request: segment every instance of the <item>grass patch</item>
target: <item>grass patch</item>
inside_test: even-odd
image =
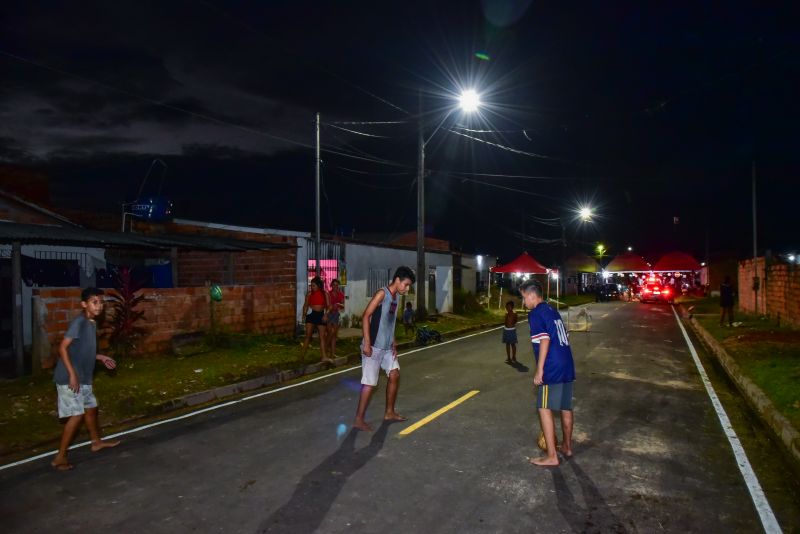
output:
[[[800,331],[786,326],[779,326],[773,321],[761,316],[739,313],[735,313],[735,320],[742,323],[740,327],[719,327],[719,306],[717,298],[696,299],[684,305],[694,306],[693,312],[697,320],[713,337],[717,339],[738,364],[743,372],[759,386],[783,415],[787,417],[794,427],[800,429]]]
[[[248,335],[230,335],[218,340],[212,345],[205,340],[198,343],[197,350],[188,350],[185,356],[163,355],[146,358],[137,357],[118,362],[118,369],[112,373],[97,365],[94,381],[94,389],[99,401],[101,426],[107,431],[124,427],[130,420],[158,414],[157,406],[165,401],[194,393],[319,361],[320,357],[317,338],[313,339],[304,361],[300,359],[301,339]],[[49,372],[39,375],[0,382],[0,457],[38,448],[54,448],[62,430],[57,418],[55,389]],[[434,322],[421,323],[445,333],[486,323],[497,323],[503,319],[500,313],[482,311],[468,315],[443,314]],[[337,345],[337,355],[358,354],[361,338],[339,338]],[[399,321],[396,332],[399,343],[413,340],[413,333],[406,334]],[[84,428],[77,440],[89,437]]]

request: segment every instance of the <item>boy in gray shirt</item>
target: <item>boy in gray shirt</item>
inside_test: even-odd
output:
[[[92,390],[92,383],[95,361],[99,360],[109,369],[113,369],[117,366],[113,358],[97,353],[95,319],[103,310],[103,290],[91,287],[83,290],[81,294],[81,305],[84,311],[71,322],[59,347],[59,359],[56,365],[54,376],[58,398],[58,410],[60,418],[67,418],[58,452],[50,465],[55,469],[61,471],[71,470],[74,466],[68,462],[67,451],[84,419],[91,438],[91,451],[96,452],[102,449],[118,445],[119,441],[103,441],[99,434],[97,411],[97,401]]]

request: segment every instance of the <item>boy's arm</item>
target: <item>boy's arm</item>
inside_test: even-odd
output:
[[[384,290],[380,289],[375,294],[367,306],[362,316],[363,350],[364,355],[371,356],[372,352],[371,348],[370,329],[370,323],[371,317],[384,298]]]
[[[116,363],[114,359],[108,356],[101,354],[97,354],[95,359],[103,363],[105,367],[109,369],[113,369],[116,367]]]
[[[537,369],[534,378],[534,384],[541,385],[543,381],[543,372],[545,361],[548,355],[549,350],[550,338],[542,338],[539,343],[539,355],[537,365]]]
[[[70,358],[68,350],[69,345],[72,343],[73,339],[65,336],[59,346],[58,353],[67,371],[69,379],[69,388],[76,393],[79,391],[80,387],[79,380]]]

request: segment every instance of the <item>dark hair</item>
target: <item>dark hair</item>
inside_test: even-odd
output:
[[[335,284],[340,285],[340,281],[337,279],[335,278],[331,280],[330,283],[332,286],[335,282]]]
[[[321,290],[324,289],[324,284],[321,278],[319,277],[314,277],[310,280],[310,284],[315,285]]]
[[[411,302],[407,302],[406,304],[406,308],[410,308],[414,306],[412,304]]]
[[[506,302],[506,307],[510,307],[509,306],[513,307],[514,303],[514,302],[510,300]]]
[[[104,296],[104,291],[95,287],[88,287],[83,289],[81,293],[81,302],[88,302],[89,299],[94,296]]]
[[[412,283],[412,284],[416,282],[416,277],[412,269],[406,266],[402,266],[397,268],[392,279],[392,283],[394,280],[399,278],[401,280],[405,279],[409,279]]]
[[[519,287],[519,291],[524,294],[525,293],[534,292],[539,298],[543,298],[543,292],[541,284],[535,280],[531,279],[522,283]]]

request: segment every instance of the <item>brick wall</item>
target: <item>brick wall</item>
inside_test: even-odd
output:
[[[753,260],[747,260],[739,262],[739,308],[743,311],[767,315],[784,323],[800,326],[800,270],[795,266],[780,263],[769,265],[765,273],[765,258],[757,258],[757,270],[760,281],[760,286],[756,304],[756,295],[752,288],[752,279],[754,275]]]
[[[231,332],[248,332],[293,335],[295,323],[295,289],[293,277],[290,283],[273,283],[266,285],[239,285],[223,287],[223,301],[215,305],[215,313],[218,323],[223,330]],[[140,341],[135,355],[150,355],[171,351],[171,339],[178,334],[206,331],[210,328],[210,302],[206,286],[162,289],[146,289],[142,291],[146,298],[142,305],[145,315],[141,324],[147,331],[146,336]],[[34,351],[38,351],[42,367],[52,367],[57,357],[57,348],[69,323],[81,310],[79,299],[80,288],[39,288],[34,290],[34,305],[35,313],[33,333]],[[105,345],[101,329],[101,347]]]

